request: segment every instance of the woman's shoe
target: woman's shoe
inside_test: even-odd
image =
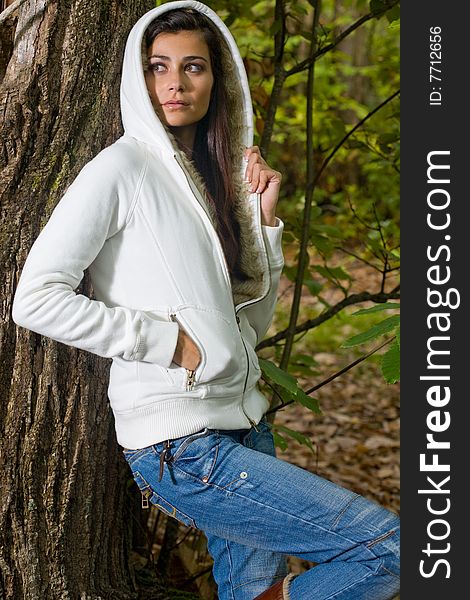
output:
[[[289,600],[290,598],[287,587],[289,582],[296,576],[293,574],[288,574],[285,578],[279,581],[265,591],[261,594],[257,596],[254,600]]]
[[[281,580],[256,597],[255,600],[284,600],[283,589],[283,580]]]

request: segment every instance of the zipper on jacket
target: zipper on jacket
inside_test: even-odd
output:
[[[196,371],[191,369],[185,368],[186,373],[185,386],[186,391],[190,391],[194,388],[195,382],[195,377]],[[184,330],[181,325],[181,324],[177,318],[175,313],[171,313],[170,315],[170,319],[175,322],[178,323],[179,327]]]
[[[246,412],[244,406],[244,398],[249,375],[249,368],[250,362],[248,353],[245,342],[241,333],[240,320],[237,314],[236,319],[238,327],[240,333],[240,337],[244,348],[246,358],[247,366],[246,374],[244,384],[242,395],[242,399],[241,406],[244,414],[247,419],[252,427],[259,433],[259,430],[256,425],[256,424],[249,416]]]
[[[269,280],[267,285],[261,297],[249,300],[242,303],[235,307],[235,313],[238,319],[238,314],[242,309],[246,307],[257,303],[265,299],[269,292],[271,284],[271,272],[267,255],[265,250],[264,253],[264,257],[266,265],[266,273]],[[262,229],[261,219],[260,212],[260,199],[256,205],[257,232],[262,239],[262,233],[260,233]],[[262,242],[260,247],[264,248],[264,242]],[[260,196],[258,193],[256,197]]]
[[[198,198],[199,192],[192,181],[176,152],[173,156],[186,177],[187,182],[197,203],[203,211],[205,217],[209,222],[210,226],[210,230],[214,232],[214,239],[224,271],[225,276],[231,290],[231,282],[227,262],[218,236],[213,225],[209,215],[203,203]],[[242,309],[249,305],[254,304],[264,299],[268,295],[270,284],[269,284],[261,297],[251,301],[248,301],[238,306],[238,308],[234,307],[234,313],[236,318],[241,340],[245,351],[247,362],[247,369],[242,396],[242,409],[247,419],[255,430],[259,431],[255,423],[247,414],[244,408],[243,401],[249,374],[249,358],[245,342],[242,335],[238,313]],[[258,201],[256,215],[259,235],[262,237],[261,228],[261,221],[259,205],[260,197],[257,196]],[[194,376],[191,376],[191,372],[187,370],[188,375],[186,389],[192,389],[192,387],[187,387],[194,385]],[[269,266],[269,262],[265,252],[265,257],[268,276],[271,277]],[[175,315],[171,315],[172,318],[176,319]]]
[[[186,390],[189,391],[193,389],[195,381],[195,370],[186,369],[187,376],[186,379]]]

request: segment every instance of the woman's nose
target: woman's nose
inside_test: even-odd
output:
[[[178,74],[176,74],[170,79],[169,84],[169,90],[174,91],[184,91],[185,87],[182,76]]]

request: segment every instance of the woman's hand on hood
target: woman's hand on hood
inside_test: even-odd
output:
[[[263,225],[274,226],[276,222],[276,207],[278,199],[282,177],[281,173],[271,168],[262,157],[258,146],[253,146],[246,149],[244,157],[247,162],[245,174],[245,180],[249,185],[249,189],[251,193],[257,193],[261,194],[261,220]]]

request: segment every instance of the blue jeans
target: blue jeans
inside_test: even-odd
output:
[[[296,556],[318,564],[301,574],[286,579],[284,596],[293,600],[384,600],[394,598],[399,589],[399,521],[397,516],[379,505],[316,475],[276,457],[270,424],[263,417],[256,429],[222,430],[207,429],[171,441],[167,451],[163,442],[140,449],[123,451],[139,488],[155,505],[184,524],[204,531],[208,541],[208,549],[214,561],[213,574],[218,586],[219,600],[250,600],[287,575],[287,555]],[[159,482],[160,469],[163,465],[163,476]],[[163,452],[167,462],[160,461]]]

